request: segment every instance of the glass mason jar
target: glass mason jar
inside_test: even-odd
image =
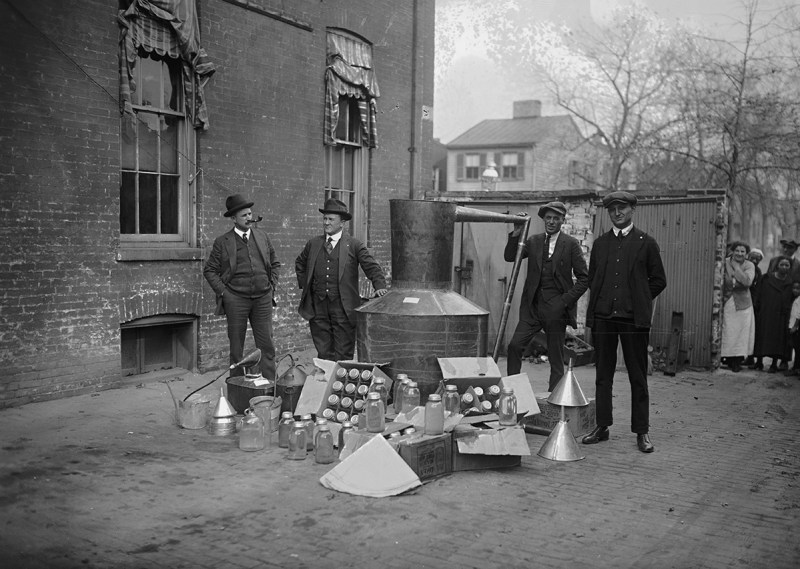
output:
[[[256,451],[264,449],[265,445],[265,433],[263,420],[250,409],[246,409],[241,428],[239,432],[239,449],[246,451]]]
[[[345,387],[345,392],[346,394],[351,395],[355,394],[357,387],[355,383],[348,383]]]
[[[512,387],[504,387],[498,400],[498,408],[499,424],[503,426],[513,426],[517,424],[517,400]]]
[[[333,393],[337,393],[341,392],[344,387],[344,385],[342,381],[338,380],[333,382],[332,387],[332,391]]]
[[[477,387],[473,387],[473,391],[476,397],[482,399],[484,396],[484,391],[482,387],[476,386]]]
[[[328,464],[333,462],[336,458],[333,443],[333,436],[327,423],[319,426],[316,439],[314,452],[315,462],[321,464]]]
[[[413,381],[409,381],[403,393],[402,406],[402,410],[404,413],[408,413],[416,407],[420,405],[420,393],[417,382]]]
[[[341,423],[342,423],[348,420],[349,416],[349,414],[345,411],[339,411],[336,415],[336,420]]]
[[[330,408],[327,408],[323,410],[322,414],[323,418],[327,419],[328,420],[334,420],[335,416],[335,410]]]
[[[380,377],[375,377],[372,383],[369,388],[369,392],[376,392],[380,394],[383,405],[386,411],[388,404],[388,390],[386,389],[385,382],[384,378]]]
[[[348,376],[350,380],[358,380],[360,376],[360,371],[354,368],[349,371]]]
[[[369,370],[363,370],[361,373],[361,381],[364,383],[369,383],[372,378],[373,373]]]
[[[301,416],[301,420],[306,428],[307,434],[306,438],[307,450],[313,450],[313,446],[314,442],[313,440],[314,430],[315,425],[313,420],[311,414],[305,414]]]
[[[336,375],[337,379],[342,380],[344,380],[347,376],[347,370],[343,368],[339,368],[337,371]]]
[[[289,437],[293,427],[294,421],[293,414],[289,411],[282,412],[282,416],[278,428],[278,446],[282,448],[287,448],[289,443]]]
[[[382,433],[385,428],[385,415],[383,405],[380,396],[381,395],[376,392],[369,393],[365,407],[365,419],[367,431],[373,433]]]
[[[338,439],[338,450],[340,454],[344,448],[345,440],[345,434],[354,430],[353,424],[349,421],[344,421],[339,432]]]
[[[322,426],[327,425],[328,423],[327,419],[323,418],[317,418],[314,429],[313,434],[314,445],[316,445],[317,439]]]
[[[409,380],[408,376],[403,373],[398,373],[396,376],[393,398],[393,404],[395,413],[399,413],[402,409],[402,400],[405,387]]]
[[[289,438],[287,458],[293,460],[304,460],[307,456],[307,445],[306,441],[307,433],[306,426],[303,421],[295,421]]]
[[[461,396],[461,406],[462,410],[466,410],[472,408],[474,404],[474,399],[473,395],[469,393],[466,393]]]
[[[441,395],[435,393],[428,396],[428,400],[425,406],[424,431],[424,435],[441,435],[444,431],[444,404],[443,406]]]
[[[445,386],[445,392],[443,398],[443,403],[445,412],[451,414],[459,413],[460,409],[460,396],[455,385],[449,384]]]

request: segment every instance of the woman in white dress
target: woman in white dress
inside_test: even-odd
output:
[[[741,371],[741,364],[746,356],[753,353],[755,334],[755,320],[752,300],[749,288],[756,276],[755,265],[746,258],[751,249],[748,244],[738,241],[730,244],[729,249],[731,253],[725,261],[725,268],[723,282],[723,315],[721,357],[727,359],[730,369],[735,372]]]

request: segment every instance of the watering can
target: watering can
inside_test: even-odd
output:
[[[308,374],[303,368],[302,364],[296,364],[292,354],[288,353],[277,360],[276,369],[286,357],[290,357],[290,366],[283,374],[279,375],[276,384],[275,396],[281,398],[281,412],[288,411],[293,413],[299,400],[300,394],[305,383]]]

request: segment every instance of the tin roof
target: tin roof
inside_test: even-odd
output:
[[[560,115],[556,116],[531,117],[504,119],[488,119],[479,123],[451,141],[447,146],[450,149],[460,147],[513,146],[529,146],[551,138],[557,137],[559,131],[567,127],[576,128],[572,119],[569,115]]]

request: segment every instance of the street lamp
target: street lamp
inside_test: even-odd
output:
[[[494,162],[490,162],[485,170],[481,173],[481,190],[494,191],[498,183],[499,175],[496,169],[496,165]]]

